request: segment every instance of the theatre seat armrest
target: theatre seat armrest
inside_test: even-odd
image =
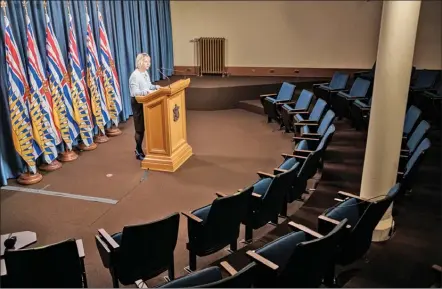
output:
[[[236,274],[237,274],[237,270],[232,267],[227,261],[222,261],[220,264],[220,265],[224,270],[228,272],[230,276],[232,276]]]
[[[336,225],[340,224],[339,223],[339,221],[335,220],[324,215],[320,215],[318,218],[319,220],[330,223]]]
[[[367,199],[360,196],[357,196],[357,195],[342,191],[339,191],[338,194],[344,196],[351,198],[359,199],[360,200],[367,201]]]
[[[309,150],[305,150],[295,149],[293,153],[295,154],[296,153],[300,153],[309,154],[315,151]]]
[[[324,85],[325,86],[329,85],[329,83],[319,83],[317,84],[313,84],[313,87],[318,86]]]
[[[260,199],[261,199],[262,195],[258,194],[253,192],[251,195],[252,196],[255,198]]]
[[[113,251],[118,249],[120,247],[118,243],[102,228],[97,230],[99,235],[104,241],[109,248],[109,249]]]
[[[280,105],[281,104],[285,104],[291,101],[292,100],[279,100],[275,101],[275,104]]]
[[[264,94],[260,95],[260,98],[271,97],[271,96],[275,96],[278,94],[276,93],[271,93],[269,94]]]
[[[306,136],[307,137],[314,137],[318,138],[322,136],[321,135],[317,133],[304,133],[303,132],[302,137]]]
[[[258,171],[257,173],[260,178],[275,178],[275,175],[269,173],[261,172],[263,171]]]
[[[80,258],[84,258],[85,256],[84,248],[82,239],[77,239],[76,242],[78,253]]]
[[[288,223],[288,225],[293,228],[304,232],[316,238],[320,238],[324,236],[321,234],[307,227],[300,224],[296,223],[292,221]]]
[[[318,215],[318,232],[323,235],[326,235],[332,231],[335,227],[335,226],[339,224],[340,222],[336,220],[331,218],[324,215],[320,215],[319,217]],[[351,225],[346,225],[346,229],[351,229]]]
[[[136,284],[137,288],[149,288],[145,282],[141,279],[135,281],[135,286]]]
[[[252,250],[250,250],[245,253],[255,261],[273,270],[277,270],[279,267],[278,265],[263,257],[258,254],[254,251]]]
[[[312,123],[316,123],[317,125],[318,121],[314,120],[310,120],[306,119],[308,120],[300,120],[299,123],[303,123],[305,125],[309,123],[314,124]]]
[[[227,195],[221,192],[217,192],[215,193],[217,197],[226,197]]]
[[[282,153],[284,154],[280,154],[285,158],[283,159],[291,158],[295,158],[296,156],[292,154],[288,154]]]
[[[203,220],[196,216],[191,213],[183,212],[180,213],[182,214],[188,218],[189,219],[196,222],[197,223],[202,223],[203,221]]]
[[[274,167],[274,172],[277,172],[274,174],[279,173],[283,173],[289,171],[285,169],[275,168]]]
[[[321,139],[313,138],[309,138],[301,136],[299,137],[298,135],[297,137],[293,137],[293,140],[307,140],[314,141],[318,141]]]
[[[313,123],[298,122],[293,124],[296,126],[318,126],[318,123],[317,122]]]

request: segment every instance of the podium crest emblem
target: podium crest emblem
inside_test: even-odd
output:
[[[178,120],[180,116],[179,110],[180,108],[176,103],[173,109],[173,118],[174,122],[178,121]]]

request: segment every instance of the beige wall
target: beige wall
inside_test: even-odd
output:
[[[210,1],[171,1],[172,24],[175,66],[195,66],[194,49],[191,39],[201,37],[225,37],[227,41],[227,66],[270,67],[349,68],[360,68],[371,67],[376,56],[382,6],[381,1]],[[441,68],[441,62],[441,3],[437,1],[423,3],[416,48],[415,66],[428,68]]]

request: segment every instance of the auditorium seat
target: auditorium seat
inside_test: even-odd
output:
[[[369,118],[368,118],[371,107],[372,97],[368,97],[370,98],[355,100],[352,104],[350,110],[350,118],[352,122],[352,126],[356,128],[356,130],[360,130],[362,127],[366,129],[368,125]]]
[[[341,202],[338,202],[335,206],[328,209],[318,217],[318,232],[325,235],[344,219],[347,219],[350,226],[348,233],[339,246],[339,250],[334,261],[330,265],[325,284],[328,286],[340,285],[334,273],[335,264],[346,266],[354,262],[365,255],[371,245],[373,232],[375,228],[395,198],[401,193],[402,185],[397,183],[383,196],[371,199],[367,199],[360,196],[345,192],[339,192],[338,194],[347,198]]]
[[[431,142],[428,138],[424,138],[426,139],[422,140],[411,156],[408,160],[403,170],[398,170],[397,182],[401,183],[403,187],[403,193],[408,192],[407,193],[411,192],[412,187],[414,183],[416,175],[419,169],[419,167],[425,156],[428,150],[431,146]]]
[[[189,213],[183,212],[188,220],[188,242],[186,246],[189,252],[189,266],[185,269],[189,272],[196,270],[197,256],[202,257],[218,251],[229,245],[232,252],[237,250],[237,240],[239,235],[241,222],[244,218],[246,214],[249,200],[254,187],[250,187],[238,193],[228,196],[221,193],[217,193],[218,197],[212,203]]]
[[[253,262],[247,265],[239,271],[236,271],[228,262],[224,261],[219,264],[223,269],[229,273],[229,277],[223,278],[222,273],[220,268],[216,266],[212,266],[189,274],[157,287],[155,288],[251,288],[253,283],[256,264]],[[148,288],[146,283],[139,279],[136,284],[138,288]]]
[[[405,116],[403,134],[403,138],[408,139],[411,135],[416,126],[418,121],[420,120],[422,111],[418,108],[413,105],[408,108]]]
[[[336,114],[339,119],[343,117],[350,118],[350,112],[349,114],[350,107],[355,100],[360,99],[364,99],[367,97],[367,93],[371,84],[370,81],[361,78],[357,78],[354,82],[350,90],[351,91],[344,90],[339,92],[330,99],[330,103],[331,107]]]
[[[418,94],[413,100],[413,104],[421,109],[424,117],[430,122],[431,122],[433,126],[440,128],[441,124],[441,117],[442,95],[442,82],[441,80],[434,90],[428,90]]]
[[[258,172],[260,180],[253,184],[253,191],[249,202],[246,216],[242,223],[245,225],[245,234],[244,243],[250,243],[253,239],[253,230],[260,228],[270,222],[274,225],[278,225],[278,217],[283,210],[283,206],[285,205],[287,196],[290,190],[292,181],[295,177],[299,164],[295,164],[291,169],[277,175],[262,172]]]
[[[277,121],[280,123],[278,114],[277,109],[277,105],[280,104],[289,102],[293,99],[296,85],[288,83],[289,82],[284,82],[281,87],[278,93],[260,95],[260,99],[264,109],[264,111],[268,118],[268,122],[272,122],[272,119]]]
[[[375,77],[376,63],[375,61],[371,69],[371,70],[355,72],[353,75],[355,79],[358,78],[366,79],[367,80],[371,82],[373,82]]]
[[[441,70],[430,70],[424,69],[422,70],[417,70],[416,73],[415,79],[410,86],[410,93],[414,93],[421,92],[427,90],[434,89],[435,86],[440,78],[441,74]]]
[[[255,282],[255,287],[264,288],[276,288],[280,287],[289,288],[314,288],[320,286],[329,266],[338,250],[338,246],[345,236],[347,220],[344,219],[330,231],[326,234],[321,234],[302,225],[293,222],[289,222],[289,227],[296,231],[278,238],[271,242],[256,250],[250,250],[246,253],[251,259],[257,263]]]
[[[314,84],[313,87],[313,91],[315,95],[316,96],[323,99],[328,103],[330,104],[330,99],[332,96],[332,94],[335,94],[340,91],[346,89],[347,84],[349,76],[350,75],[340,72],[335,72],[330,82],[331,83],[326,83]]]
[[[318,124],[321,119],[322,118],[327,107],[328,106],[326,102],[322,99],[317,99],[317,100],[311,111],[312,112],[292,113],[293,117],[291,119],[287,119],[287,123],[285,123],[285,125],[289,125],[291,131],[294,131],[295,135],[299,132],[299,128],[305,124],[308,123]]]
[[[315,124],[306,124],[300,128],[300,135],[298,136],[293,137],[293,141],[299,141],[306,140],[309,142],[317,142],[321,140],[328,128],[333,122],[335,118],[335,114],[332,110],[328,110],[324,117],[322,119],[319,125]]]
[[[404,141],[402,146],[401,153],[401,160],[408,161],[408,160],[414,152],[420,143],[426,136],[430,128],[430,126],[428,122],[424,120],[422,120],[413,132],[409,138]]]
[[[430,288],[442,288],[441,279],[442,281],[442,267],[439,265],[435,264],[431,266],[434,273],[435,278],[434,279],[434,283],[432,284]]]
[[[40,247],[15,250],[6,250],[4,256],[5,264],[7,275],[3,277],[1,287],[9,288],[88,288],[84,262],[84,251],[82,239],[68,239],[60,242]]]
[[[320,161],[318,166],[319,170],[323,168],[323,156],[328,146],[331,141],[336,129],[335,130],[335,125],[331,124],[324,135],[321,139],[319,143],[315,142],[310,142],[310,143],[306,140],[301,140],[295,147],[291,155],[298,155],[304,157],[311,153],[321,150]],[[280,168],[283,168],[285,161],[280,165]],[[283,156],[286,160],[285,154]]]
[[[168,279],[174,280],[174,251],[177,243],[180,215],[176,212],[164,218],[148,223],[135,225],[125,226],[122,231],[111,236],[103,229],[98,229],[98,235],[95,236],[96,244],[98,250],[103,264],[105,268],[109,269],[113,282],[114,288],[118,288],[120,283],[126,286],[133,284],[138,280],[147,280],[157,276],[168,269]]]
[[[293,114],[309,114],[309,109],[313,99],[313,92],[303,89],[298,97],[297,101],[293,101],[285,103],[280,105],[278,109],[280,116],[282,120],[281,125],[285,127],[285,131],[288,132],[292,129],[293,123]]]

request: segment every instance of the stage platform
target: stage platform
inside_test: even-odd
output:
[[[327,78],[276,77],[254,77],[232,76],[228,77],[214,76],[187,76],[191,79],[191,83],[186,92],[186,106],[188,110],[201,110],[205,111],[241,108],[257,113],[262,113],[262,107],[258,99],[260,94],[274,93],[278,91],[282,83],[285,82],[296,84],[297,91],[304,89],[310,89],[314,83],[319,83],[327,81]],[[171,76],[170,82],[185,78],[183,76]],[[167,86],[169,82],[167,79],[158,82],[158,85]]]

